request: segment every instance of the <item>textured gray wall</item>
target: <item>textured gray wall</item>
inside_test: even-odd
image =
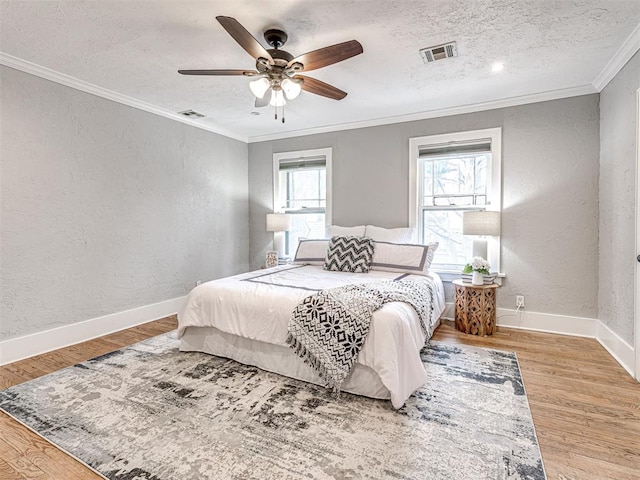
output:
[[[636,92],[640,85],[640,53],[633,57],[601,93],[600,108],[601,141],[600,160],[600,237],[599,260],[600,277],[599,296],[599,319],[630,344],[634,345],[634,296],[635,244],[635,207],[636,147],[638,123],[636,113]]]
[[[265,229],[265,214],[272,209],[272,153],[333,146],[333,223],[340,225],[375,224],[386,227],[407,226],[408,220],[409,138],[428,135],[502,126],[503,153],[502,269],[508,276],[499,293],[499,305],[505,308],[515,308],[515,294],[524,294],[528,311],[597,318],[598,186],[599,142],[599,119],[598,94],[572,98],[469,114],[249,144],[250,242],[250,261],[254,268],[264,262],[264,253],[270,244],[271,236]]]
[[[2,83],[0,166],[1,195],[0,258],[1,267],[0,340],[35,332],[186,295],[196,282],[237,273],[248,268],[247,144],[91,95],[5,67],[0,67],[0,79]]]

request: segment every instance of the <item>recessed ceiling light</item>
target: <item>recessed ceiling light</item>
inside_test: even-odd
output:
[[[497,62],[492,65],[491,70],[494,74],[503,70],[505,66],[504,63],[500,62]]]

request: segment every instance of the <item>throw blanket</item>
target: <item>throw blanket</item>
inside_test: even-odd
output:
[[[325,290],[305,298],[294,310],[289,321],[287,343],[304,361],[312,366],[337,394],[342,383],[351,370],[368,334],[373,313],[388,302],[405,302],[412,306],[418,315],[422,329],[427,339],[430,338],[430,319],[433,306],[433,288],[428,282],[404,280],[351,285]]]

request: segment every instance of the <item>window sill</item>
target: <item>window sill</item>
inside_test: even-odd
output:
[[[441,279],[444,283],[449,283],[453,281],[461,278],[461,272],[457,271],[445,270],[438,270],[434,269],[433,271],[439,275]],[[498,273],[495,283],[501,286],[505,277],[506,279],[506,273]]]

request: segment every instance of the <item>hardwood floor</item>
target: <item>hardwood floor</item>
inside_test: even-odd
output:
[[[513,351],[517,353],[547,473],[549,480],[640,480],[640,385],[625,372],[596,340],[501,328],[492,337],[479,337],[463,334],[455,330],[451,322],[443,322],[434,335],[435,340]],[[26,479],[94,480],[100,477],[0,411],[0,478],[4,480]],[[0,390],[142,340],[174,329],[177,324],[174,316],[77,345],[0,367]]]

